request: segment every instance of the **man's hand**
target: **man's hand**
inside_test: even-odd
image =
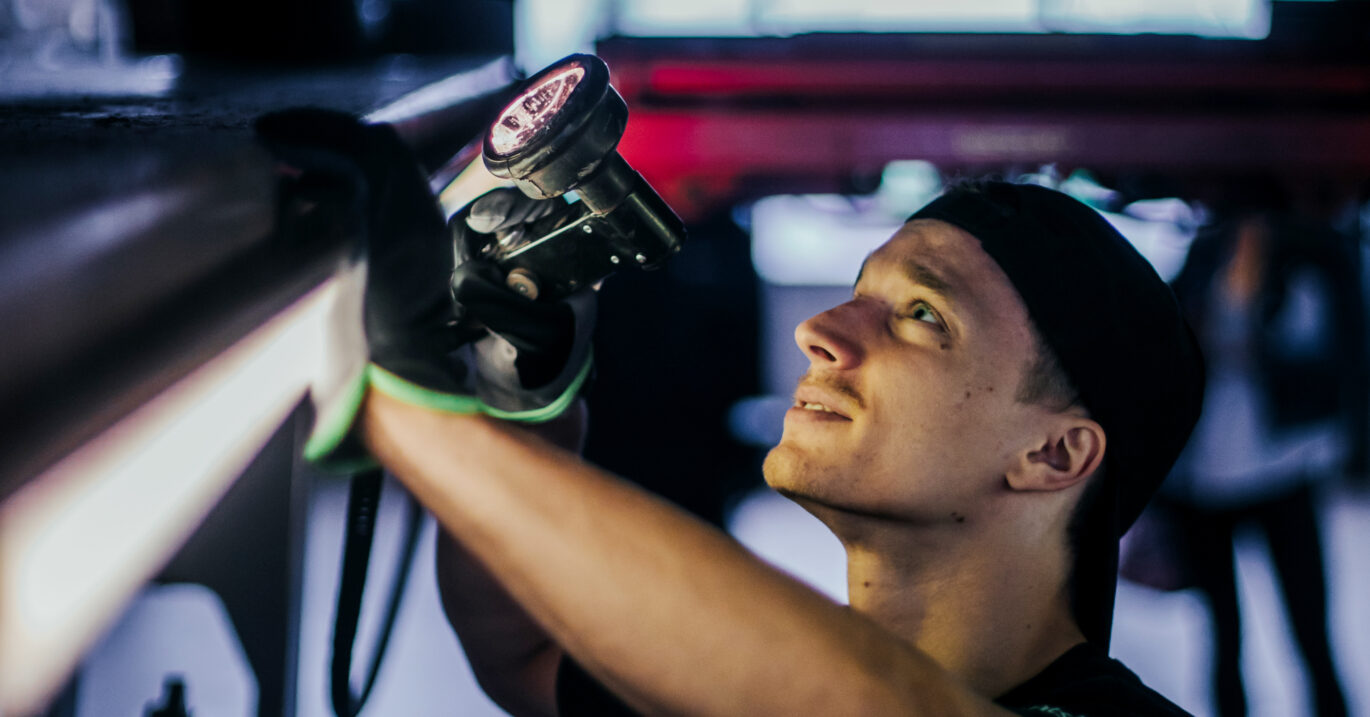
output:
[[[451,327],[454,317],[448,288],[454,261],[444,222],[419,165],[391,126],[367,125],[348,115],[324,110],[302,109],[266,115],[255,124],[259,138],[278,158],[284,193],[309,203],[323,195],[332,198],[345,218],[339,226],[358,235],[358,253],[340,274],[357,284],[334,313],[330,352],[343,367],[313,392],[318,417],[304,452],[308,459],[335,469],[350,470],[370,462],[362,446],[349,436],[366,388],[381,377],[382,389],[406,401],[447,410],[471,410],[472,398],[463,395],[464,369],[449,357],[458,344]]]
[[[591,370],[591,344],[596,302],[594,291],[587,289],[558,302],[530,300],[505,286],[498,269],[484,258],[480,249],[493,241],[520,241],[526,232],[546,230],[576,214],[562,199],[534,200],[513,189],[504,188],[484,194],[452,219],[452,232],[461,261],[453,277],[453,298],[457,303],[462,329],[479,337],[473,347],[477,394],[495,416],[536,422],[560,415],[583,387]]]

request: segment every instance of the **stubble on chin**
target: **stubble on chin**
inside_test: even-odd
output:
[[[814,465],[804,453],[782,443],[768,454],[763,464],[763,472],[767,485],[776,492],[816,518],[841,538],[835,526],[841,525],[847,512],[825,486],[823,468]]]
[[[768,486],[785,497],[794,499],[807,493],[806,486],[813,481],[815,468],[804,452],[788,445],[783,441],[771,450],[764,459],[762,468],[763,478]]]
[[[767,485],[779,492],[786,483],[785,479],[791,472],[791,465],[797,458],[792,450],[782,442],[771,448],[763,460],[762,471],[763,477]]]

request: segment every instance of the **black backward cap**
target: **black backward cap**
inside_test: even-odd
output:
[[[1096,211],[1063,193],[1035,185],[982,181],[955,186],[909,218],[942,220],[973,234],[1013,283],[1037,329],[1078,391],[1080,401],[1105,431],[1104,485],[1099,487],[1098,500],[1079,525],[1073,573],[1073,611],[1086,639],[1106,647],[1110,638],[1120,537],[1135,521],[1179,455],[1200,413],[1205,373],[1199,349],[1171,291],[1146,259]]]

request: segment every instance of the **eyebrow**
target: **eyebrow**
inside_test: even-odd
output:
[[[909,280],[946,297],[952,297],[956,294],[954,285],[940,273],[934,269],[913,259],[905,259],[898,262],[898,267]],[[863,262],[855,283],[859,284],[866,267],[866,262]]]
[[[902,268],[907,276],[915,282],[929,289],[945,296],[953,294],[953,285],[935,270],[925,265],[912,260],[907,260],[902,263]]]

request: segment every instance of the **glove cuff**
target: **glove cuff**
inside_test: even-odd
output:
[[[517,407],[498,407],[482,401],[483,412],[499,419],[530,423],[541,423],[557,418],[571,406],[591,376],[593,368],[592,350],[586,349],[584,361],[578,366],[570,363],[558,380],[535,392],[521,392]]]
[[[569,407],[590,377],[593,363],[592,342],[596,303],[594,291],[586,290],[565,298],[565,303],[571,310],[573,333],[567,355],[558,374],[545,383],[531,388],[524,385],[519,367],[520,349],[503,336],[493,332],[470,346],[476,393],[485,405],[489,415],[526,422],[541,422],[557,417]]]
[[[368,386],[405,402],[443,412],[471,415],[483,414],[503,420],[531,423],[540,423],[559,417],[570,407],[591,375],[593,359],[587,350],[585,361],[566,384],[560,394],[550,398],[544,405],[518,410],[496,408],[473,396],[447,393],[433,390],[411,382],[375,364],[370,364],[330,401],[317,405],[314,425],[302,451],[303,457],[321,470],[336,474],[348,474],[377,467],[377,462],[352,432]]]
[[[370,385],[377,390],[406,403],[447,413],[468,414],[482,413],[480,400],[473,396],[451,393],[432,389],[413,382],[372,362],[368,367],[367,374]]]
[[[332,473],[349,473],[376,466],[361,441],[351,434],[367,388],[366,372],[367,360],[366,340],[362,330],[363,299],[367,270],[366,263],[349,261],[340,267],[326,297],[325,327],[320,347],[323,362],[316,380],[311,384],[310,397],[315,409],[314,424],[302,450],[302,457],[322,470]]]
[[[316,404],[316,415],[313,428],[303,448],[302,455],[308,462],[329,473],[346,474],[376,467],[376,462],[352,433],[368,384],[365,370],[361,371],[339,394],[325,404]]]
[[[446,393],[430,389],[411,382],[375,364],[368,366],[367,378],[371,387],[404,402],[438,411],[466,415],[483,414],[503,420],[531,423],[539,423],[554,419],[566,411],[574,401],[590,375],[592,366],[591,358],[587,353],[586,360],[560,393],[549,400],[543,405],[531,408],[511,410],[492,406],[475,396]]]

